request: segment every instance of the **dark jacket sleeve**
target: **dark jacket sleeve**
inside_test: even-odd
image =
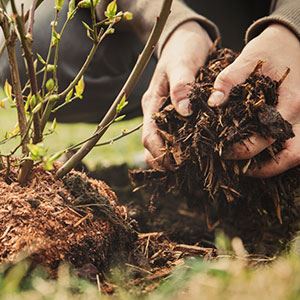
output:
[[[265,28],[271,24],[276,23],[281,24],[285,26],[291,30],[300,40],[300,0],[276,0],[278,1],[273,1],[271,9],[271,14],[256,21],[250,26],[246,33],[246,37],[245,38],[247,42],[262,32]]]
[[[143,43],[145,43],[150,33],[156,19],[159,14],[163,1],[164,0],[118,0],[117,2],[120,10],[125,11],[129,11],[133,13],[133,20],[125,26],[130,26],[130,29],[134,31]],[[215,24],[206,18],[198,14],[192,10],[180,0],[173,0],[171,12],[157,47],[157,55],[160,56],[162,49],[168,38],[176,28],[185,22],[193,20],[199,23],[209,34],[212,40],[215,40],[219,35],[219,31]],[[103,18],[103,12],[108,1],[100,1],[100,4],[98,8],[98,14],[99,18]]]

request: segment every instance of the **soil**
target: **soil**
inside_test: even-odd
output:
[[[228,49],[219,49],[212,52],[206,65],[200,69],[189,96],[191,102],[193,114],[189,117],[182,117],[176,111],[168,97],[158,113],[153,116],[165,145],[164,150],[164,158],[169,164],[169,168],[164,170],[151,169],[147,170],[132,170],[130,176],[136,187],[145,189],[152,197],[152,205],[156,205],[156,201],[162,202],[167,195],[176,194],[206,218],[207,230],[213,230],[219,228],[225,231],[230,237],[237,236],[241,237],[249,252],[271,255],[285,248],[287,243],[298,229],[299,209],[295,202],[295,192],[300,183],[299,180],[300,168],[295,168],[281,175],[268,179],[256,179],[245,176],[246,171],[254,167],[260,167],[266,160],[271,159],[284,147],[284,142],[294,136],[291,124],[284,120],[276,109],[280,84],[288,74],[289,69],[278,82],[261,74],[262,62],[258,62],[257,66],[244,83],[236,86],[231,90],[227,104],[219,108],[209,108],[207,101],[213,89],[213,84],[218,74],[227,66],[235,60],[237,54]],[[253,159],[236,161],[224,159],[223,154],[230,149],[233,144],[242,143],[254,134],[258,134],[266,138],[272,138],[277,141]]]

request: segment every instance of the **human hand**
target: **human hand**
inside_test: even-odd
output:
[[[266,162],[260,167],[255,169],[249,170],[248,175],[258,177],[269,177],[277,175],[287,170],[300,164],[300,42],[295,35],[290,30],[283,26],[278,24],[273,24],[268,27],[258,36],[247,44],[241,53],[235,61],[221,72],[214,83],[214,91],[211,95],[208,104],[213,107],[221,105],[225,103],[232,87],[245,81],[257,64],[258,60],[264,61],[261,72],[275,80],[279,80],[285,72],[287,68],[290,68],[290,72],[279,88],[279,96],[277,108],[283,118],[290,122],[293,126],[295,137],[285,142],[283,150],[276,155],[274,159]],[[258,135],[253,135],[249,139],[237,144],[232,147],[230,153],[224,158],[229,159],[248,159],[253,157],[275,142],[271,139],[265,139]]]
[[[157,127],[152,117],[154,113],[158,112],[163,103],[164,99],[170,95],[171,101],[178,113],[185,117],[192,115],[191,106],[188,98],[188,94],[190,89],[189,83],[193,82],[196,74],[200,66],[204,64],[208,55],[209,51],[212,46],[212,42],[207,33],[198,23],[191,21],[185,23],[178,27],[170,37],[165,45],[148,89],[144,95],[142,101],[142,106],[144,117],[142,140],[145,150],[145,159],[149,165],[156,168],[160,168],[165,164],[162,150],[164,145],[157,131]]]

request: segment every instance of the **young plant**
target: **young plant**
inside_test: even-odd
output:
[[[13,138],[19,138],[18,146],[7,154],[1,154],[1,163],[4,156],[7,161],[7,174],[9,174],[9,161],[20,147],[22,151],[22,158],[20,162],[20,169],[17,180],[22,184],[26,183],[33,166],[34,162],[43,163],[44,167],[49,170],[53,168],[53,162],[68,149],[49,155],[43,144],[44,137],[55,130],[56,120],[52,124],[51,129],[45,132],[46,125],[51,114],[78,99],[82,99],[85,87],[84,80],[84,75],[102,41],[108,36],[114,33],[116,24],[122,19],[132,20],[132,13],[119,11],[116,0],[109,3],[105,12],[105,18],[99,22],[96,15],[96,6],[100,0],[69,0],[69,7],[66,20],[59,31],[58,22],[65,0],[55,0],[55,14],[54,19],[51,23],[51,40],[46,58],[32,52],[34,39],[33,30],[35,11],[44,0],[33,0],[31,7],[28,11],[24,11],[23,4],[19,13],[14,0],[5,1],[0,0],[0,25],[4,34],[6,51],[7,50],[11,76],[10,83],[6,81],[4,89],[7,98],[17,109],[18,123],[14,133],[6,136],[0,143],[0,145]],[[120,114],[127,104],[126,100],[147,64],[153,52],[169,14],[172,0],[164,0],[161,12],[156,22],[143,52],[140,56],[129,78],[92,136],[85,141],[78,143],[77,146],[83,145],[79,151],[57,172],[57,177],[62,177],[84,158],[97,143],[100,138],[111,124],[125,117]],[[79,9],[89,9],[91,16],[91,25],[82,22],[86,30],[88,38],[92,41],[92,46],[83,64],[75,77],[63,91],[59,90],[59,83],[57,72],[59,61],[59,47],[66,28]],[[16,55],[16,46],[18,40],[21,45],[27,73],[28,80],[23,87],[21,83],[19,67]],[[42,76],[41,85],[38,84],[37,76]],[[7,7],[10,3],[12,14],[8,13]],[[124,133],[116,138],[116,140],[128,134]]]

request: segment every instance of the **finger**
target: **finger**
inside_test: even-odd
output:
[[[300,125],[297,125],[293,128],[295,133],[295,138],[289,140],[285,143],[285,147],[282,151],[275,155],[274,159],[270,160],[266,162],[261,166],[257,168],[251,169],[246,173],[249,176],[264,178],[269,177],[275,176],[284,172],[300,164]]]
[[[249,159],[255,156],[268,147],[276,140],[269,138],[264,138],[257,134],[253,135],[247,139],[235,144],[225,151],[224,152],[222,156],[224,159],[231,160],[240,160]]]
[[[246,80],[253,70],[256,64],[245,60],[243,57],[239,56],[233,63],[228,66],[222,71],[220,73],[217,77],[214,83],[213,91],[209,98],[208,103],[211,107],[219,106],[225,103],[229,95],[231,89],[235,86],[242,83]]]
[[[168,71],[168,75],[170,88],[170,95],[172,103],[179,114],[186,117],[191,115],[192,113],[191,105],[190,101],[188,97],[190,92],[191,87],[191,83],[194,83],[196,70],[189,68],[184,67],[180,66],[182,67],[173,68]]]
[[[145,161],[147,165],[151,168],[156,169],[161,169],[161,167],[157,162],[157,161],[147,149],[145,149],[144,152]]]
[[[265,163],[260,167],[250,170],[246,173],[249,176],[257,177],[262,178],[272,177],[280,174],[298,165],[299,163],[299,158],[293,152],[288,149],[285,149],[275,156],[275,158]]]
[[[142,135],[142,142],[144,146],[151,154],[154,158],[161,157],[163,153],[164,144],[160,136],[157,132],[157,127],[154,120],[152,119],[144,118],[144,121]]]
[[[163,142],[160,136],[158,135],[157,130],[158,129],[153,118],[154,113],[158,112],[165,98],[162,96],[166,96],[168,92],[168,86],[166,78],[166,75],[157,68],[154,73],[149,88],[142,98],[142,107],[144,118],[143,123],[142,138],[142,142],[144,146],[150,153],[154,158],[162,156],[162,150],[164,146]]]

